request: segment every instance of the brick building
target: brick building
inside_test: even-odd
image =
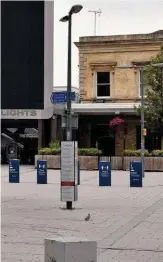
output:
[[[72,106],[73,111],[79,114],[79,129],[77,135],[80,147],[95,147],[97,144],[102,150],[104,155],[121,155],[124,149],[140,149],[140,119],[136,114],[135,106],[140,105],[140,70],[139,66],[148,64],[151,60],[151,58],[156,56],[159,52],[160,48],[163,43],[163,30],[148,34],[124,35],[102,36],[80,37],[79,42],[75,43],[79,51],[79,76],[80,98],[80,103]],[[146,148],[150,150],[161,148],[161,134],[157,133],[153,133],[149,131],[146,140]],[[113,132],[109,127],[109,123],[116,115],[125,121],[118,129]],[[127,69],[121,69],[117,67],[126,65],[134,67]]]

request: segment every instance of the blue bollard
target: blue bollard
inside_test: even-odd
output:
[[[38,160],[37,163],[37,184],[47,184],[47,161],[45,160]]]
[[[10,160],[9,161],[9,183],[19,183],[20,171],[20,160],[16,159],[12,159]]]
[[[107,161],[103,161],[99,162],[99,186],[111,186],[111,163]]]
[[[131,162],[130,165],[130,187],[140,187],[144,186],[142,184],[142,163],[140,162]]]
[[[78,160],[78,185],[80,185],[80,162]]]

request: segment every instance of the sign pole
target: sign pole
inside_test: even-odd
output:
[[[72,17],[71,13],[69,13],[68,28],[68,64],[67,81],[67,114],[67,120],[66,131],[66,135],[67,141],[71,141],[72,139],[72,135],[71,118],[71,25]],[[66,204],[66,208],[71,210],[72,208],[72,203],[71,201],[67,201]]]
[[[61,146],[61,201],[66,202],[68,206],[67,205],[67,209],[72,209],[70,208],[69,207],[69,203],[72,203],[73,201],[77,201],[78,195],[78,147],[77,141],[62,141]]]
[[[144,132],[144,82],[143,84],[144,78],[144,69],[142,66],[140,69],[140,74],[141,90],[141,155],[142,171],[142,177],[145,177],[144,166],[144,161],[145,145],[145,140],[143,130]]]

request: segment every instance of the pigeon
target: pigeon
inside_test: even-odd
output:
[[[89,221],[91,217],[89,213],[85,218],[85,221]]]

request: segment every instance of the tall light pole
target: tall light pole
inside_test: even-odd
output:
[[[72,19],[72,15],[78,13],[82,10],[83,7],[80,5],[75,5],[73,6],[72,6],[68,14],[60,19],[61,22],[68,22],[68,55],[67,74],[67,115],[66,134],[66,139],[67,141],[71,141],[72,139],[72,122],[71,103],[71,37]],[[72,209],[72,203],[73,202],[70,201],[66,202],[67,209]]]
[[[144,67],[140,67],[140,80],[141,102],[141,155],[142,171],[142,177],[146,176],[144,174],[144,158],[145,148],[145,144],[144,131],[143,133],[144,129]]]

